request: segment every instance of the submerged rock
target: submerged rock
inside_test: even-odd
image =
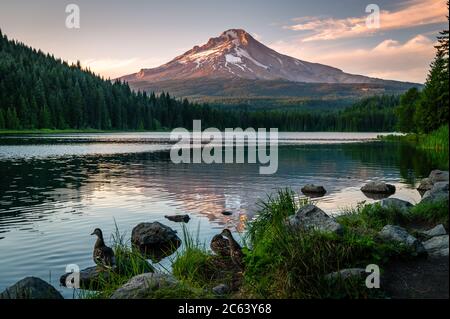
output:
[[[138,247],[143,254],[149,257],[154,261],[159,261],[164,258],[173,254],[181,244],[181,240],[177,235],[176,231],[158,222],[151,223],[142,223],[133,228],[132,232],[131,241],[136,247]]]
[[[361,189],[362,192],[370,194],[389,194],[387,195],[394,194],[396,191],[396,187],[393,185],[378,181],[373,181],[375,182],[370,182],[363,186]]]
[[[400,199],[394,198],[386,198],[388,199],[383,199],[380,204],[381,204],[381,207],[386,208],[395,208],[400,210],[406,212],[411,208],[413,207],[413,203],[412,205],[411,203]]]
[[[43,280],[39,278],[35,277],[26,277],[5,290],[0,295],[0,299],[63,299],[63,296],[52,286]]]
[[[424,242],[423,244],[425,248],[426,251],[428,252],[429,256],[436,257],[449,256],[449,235],[444,235],[442,236],[438,236],[434,237],[429,240]]]
[[[317,197],[325,195],[327,191],[326,190],[323,186],[317,186],[312,184],[308,184],[301,189],[302,193],[306,195],[311,195],[315,197]]]
[[[342,234],[344,228],[340,224],[335,221],[335,219],[326,214],[323,210],[314,205],[306,205],[298,210],[296,214],[292,216],[288,217],[287,223],[292,227],[307,229],[313,229],[326,232],[330,232],[338,234]]]
[[[427,231],[422,232],[422,234],[431,237],[442,236],[447,234],[445,227],[441,224],[434,227],[434,228]]]
[[[425,251],[425,249],[421,242],[416,238],[408,233],[405,229],[399,226],[387,225],[379,232],[378,236],[382,239],[388,241],[392,241],[404,244],[406,246],[412,249],[415,254],[423,254]]]
[[[191,220],[190,219],[189,215],[174,215],[172,216],[165,216],[165,218],[173,222],[182,223],[187,223]]]
[[[139,275],[130,279],[126,284],[119,288],[112,294],[111,299],[142,299],[151,297],[153,293],[160,289],[164,288],[168,288],[170,289],[174,288],[178,285],[178,281],[172,275],[157,273],[148,273],[146,274]]]

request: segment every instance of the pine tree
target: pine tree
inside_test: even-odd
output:
[[[4,129],[6,128],[5,123],[5,118],[3,110],[0,105],[0,129]],[[1,32],[1,29],[0,31]],[[1,34],[0,35],[1,37]]]

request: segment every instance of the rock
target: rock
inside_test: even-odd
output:
[[[303,194],[307,195],[322,196],[326,194],[326,189],[322,186],[318,186],[311,184],[307,184],[309,185],[304,186],[301,190]]]
[[[363,186],[361,189],[362,192],[371,194],[394,194],[397,188],[393,185],[384,183],[385,182],[374,181],[376,182],[370,182]]]
[[[449,235],[445,235],[441,236],[438,236],[434,237],[429,240],[425,241],[423,244],[426,251],[428,252],[429,256],[436,257],[449,256]]]
[[[181,244],[181,240],[173,229],[158,222],[152,223],[142,223],[133,228],[132,232],[131,241],[136,247],[138,247],[143,254],[149,257],[154,261],[157,262],[166,257],[169,256],[175,252]]]
[[[221,284],[213,288],[212,289],[212,290],[214,294],[219,296],[223,296],[229,293],[230,292],[230,288],[226,285],[225,284]]]
[[[423,196],[424,193],[429,190],[433,187],[433,183],[430,178],[426,178],[422,180],[417,189],[422,196]]]
[[[367,276],[365,269],[361,268],[353,268],[349,269],[343,269],[337,272],[334,272],[326,275],[325,278],[330,280],[345,279],[343,280],[353,277],[362,277]]]
[[[39,278],[35,277],[26,277],[5,290],[0,295],[0,299],[64,299],[62,295],[52,286],[46,282]]]
[[[443,200],[447,199],[448,201],[449,195],[449,182],[436,182],[431,189],[426,192],[425,193],[422,198],[421,202],[431,202]]]
[[[418,255],[423,254],[425,250],[421,242],[413,236],[408,233],[405,229],[399,226],[387,225],[379,232],[378,236],[382,239],[388,241],[392,241],[404,244],[408,247],[413,249],[414,253]]]
[[[139,275],[130,279],[126,284],[119,288],[112,294],[111,299],[144,299],[152,296],[153,293],[162,288],[174,288],[178,285],[178,281],[171,275],[158,273],[149,273],[145,274]]]
[[[191,220],[190,219],[189,215],[174,215],[172,216],[165,216],[165,218],[173,222],[182,223],[187,223]]]
[[[442,236],[447,234],[445,227],[441,224],[439,225],[438,225],[432,229],[427,231],[422,232],[422,234],[423,234],[430,237]]]
[[[381,207],[386,208],[395,208],[400,210],[406,212],[411,208],[413,207],[413,203],[412,205],[411,203],[400,199],[394,198],[386,198],[388,199],[383,199],[381,202]]]
[[[89,267],[80,271],[79,278],[79,282],[80,288],[88,290],[96,290],[101,286],[101,282],[108,279],[110,275],[111,275],[109,271],[97,266],[92,266],[94,267]],[[69,275],[72,275],[72,273],[66,273],[60,277],[60,283],[62,286],[67,287],[67,282]],[[70,278],[72,286],[74,284],[73,279],[74,278]]]
[[[429,176],[430,181],[434,184],[440,182],[449,182],[449,172],[447,171],[435,170],[431,172]]]
[[[330,232],[338,234],[342,234],[344,228],[332,218],[319,208],[314,205],[306,205],[298,210],[296,214],[292,216],[288,217],[287,223],[292,227],[296,228],[313,229],[326,232]]]
[[[233,213],[229,211],[222,211],[222,215],[226,216],[230,216],[234,214]]]

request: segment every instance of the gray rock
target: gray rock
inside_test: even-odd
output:
[[[182,223],[187,223],[191,220],[190,219],[189,215],[174,215],[172,216],[165,216],[165,218],[173,222]]]
[[[159,261],[163,258],[169,256],[175,252],[181,244],[181,240],[173,229],[158,222],[152,223],[142,223],[133,228],[131,238],[131,242],[140,249],[142,253],[149,257],[154,261]]]
[[[393,185],[378,181],[374,181],[376,182],[370,182],[365,185],[361,188],[361,191],[365,193],[384,194],[394,194],[397,188]]]
[[[379,232],[378,236],[383,240],[396,242],[401,243],[412,249],[417,254],[421,254],[425,252],[425,249],[420,241],[413,236],[408,233],[405,229],[399,226],[387,225]]]
[[[348,269],[343,269],[337,272],[334,272],[326,275],[325,278],[328,279],[334,280],[339,279],[345,279],[343,280],[353,277],[363,277],[367,275],[365,269],[361,268],[352,268]]]
[[[432,229],[427,231],[422,232],[422,234],[423,234],[430,237],[442,236],[447,234],[445,227],[441,224],[439,225],[438,225]]]
[[[423,195],[421,202],[431,202],[444,200],[449,198],[449,182],[438,182],[434,184],[432,188]]]
[[[63,299],[62,295],[52,286],[46,282],[39,278],[33,277],[26,277],[5,290],[0,295],[0,299]]]
[[[225,284],[221,284],[213,288],[212,289],[212,290],[214,294],[219,296],[223,296],[229,293],[230,292],[230,288],[226,285]]]
[[[400,199],[394,198],[386,198],[388,199],[383,199],[380,204],[381,204],[381,207],[386,208],[395,208],[403,211],[406,212],[411,208],[413,207],[413,203],[412,205],[411,203]]]
[[[449,235],[444,235],[442,236],[438,236],[434,237],[429,240],[428,240],[423,243],[424,247],[430,256],[434,257],[449,256]]]
[[[126,284],[119,288],[112,294],[111,299],[142,299],[146,298],[151,297],[153,293],[162,288],[174,288],[178,285],[178,281],[171,275],[158,273],[148,273],[146,274],[139,275],[130,279]]]
[[[313,229],[326,232],[330,232],[338,234],[342,234],[344,228],[332,218],[319,208],[314,205],[306,205],[298,210],[296,214],[292,216],[288,217],[287,223],[292,227],[297,228],[309,229]]]
[[[434,184],[440,182],[448,182],[449,180],[449,172],[447,171],[435,170],[431,172],[429,176],[430,181]]]
[[[430,190],[433,186],[433,183],[430,178],[426,178],[422,180],[417,189],[422,196],[426,191]]]
[[[100,286],[102,281],[107,280],[111,276],[110,272],[100,267],[95,266],[89,267],[80,271],[79,276],[79,282],[80,288],[88,290],[97,290]],[[67,286],[69,278],[71,281],[71,285],[75,284],[73,281],[73,275],[70,279],[69,276],[73,273],[66,273],[60,277],[60,284],[65,287]]]
[[[326,194],[326,189],[322,186],[318,186],[311,184],[307,184],[309,185],[304,186],[301,190],[303,194],[307,195],[309,194],[322,195]]]

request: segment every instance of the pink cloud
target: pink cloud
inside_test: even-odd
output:
[[[371,48],[361,49],[349,49],[336,46],[321,46],[304,43],[279,41],[271,45],[272,48],[286,54],[308,61],[320,63],[337,67],[349,73],[360,74],[379,78],[423,83],[428,73],[429,65],[435,56],[434,43],[431,39],[422,35],[418,35],[403,43],[390,39],[384,40],[377,45]]]
[[[307,36],[302,39],[303,42],[323,40],[331,40],[345,38],[369,36],[380,31],[409,28],[424,25],[446,22],[447,20],[446,16],[447,10],[446,2],[442,0],[412,0],[402,3],[404,4],[400,9],[393,11],[381,10],[380,15],[380,28],[374,29],[368,28],[366,24],[366,15],[341,19],[316,17],[298,18],[293,20],[300,22],[289,26],[283,27],[295,31],[310,31],[313,33]]]

